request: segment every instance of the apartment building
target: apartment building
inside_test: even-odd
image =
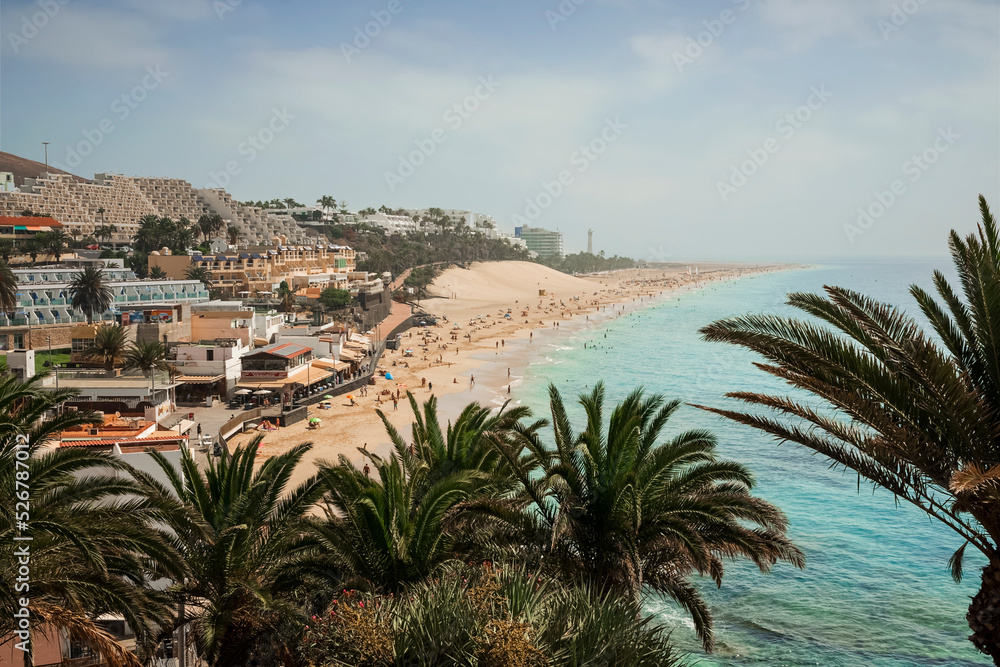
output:
[[[332,245],[284,246],[285,238],[281,238],[276,246],[249,247],[241,251],[221,253],[212,256],[194,255],[188,256],[164,254],[155,251],[149,255],[149,267],[160,266],[169,277],[186,276],[188,269],[203,267],[210,271],[212,286],[221,290],[224,295],[231,298],[275,294],[283,280],[293,290],[303,287],[323,287],[339,282],[338,277],[355,272],[356,252],[347,246]]]
[[[521,227],[515,227],[515,237],[523,240],[527,249],[541,257],[554,256],[563,256],[563,236],[561,232],[537,227],[531,227],[525,225]]]
[[[0,327],[67,323],[87,321],[85,314],[74,310],[70,304],[69,285],[79,271],[63,267],[51,268],[19,269],[12,270],[17,282],[17,295],[19,307],[12,317],[6,313],[0,313]],[[162,305],[165,310],[176,304],[190,304],[208,300],[208,294],[201,281],[184,279],[152,280],[139,280],[129,269],[105,269],[104,274],[114,294],[114,300],[108,310],[94,316],[94,320],[111,320],[118,323],[122,314],[132,309],[148,310],[142,307]]]
[[[93,234],[98,226],[113,225],[116,230],[111,240],[117,243],[127,242],[135,235],[140,220],[148,215],[177,219],[184,217],[193,222],[204,214],[219,215],[227,226],[237,226],[241,242],[253,244],[267,243],[274,235],[284,235],[295,243],[307,242],[305,232],[289,217],[272,216],[262,209],[243,206],[222,189],[198,189],[182,179],[151,177],[130,177],[114,174],[96,174],[92,180],[79,179],[68,174],[47,173],[37,178],[27,177],[18,191],[0,191],[0,216],[17,216],[26,209],[47,215],[64,224],[68,233],[79,237]]]

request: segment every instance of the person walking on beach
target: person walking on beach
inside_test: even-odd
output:
[[[398,398],[394,397],[393,400],[393,410],[396,411],[398,410]]]
[[[470,375],[470,391],[473,386],[474,388],[475,382],[474,375]]]
[[[371,476],[370,475],[370,468],[367,462],[366,462],[364,466],[363,471],[366,476],[366,478]]]
[[[433,388],[432,382],[428,382],[428,392],[432,392],[432,386]]]

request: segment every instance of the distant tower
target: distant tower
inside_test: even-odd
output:
[[[588,234],[587,253],[592,255],[592,246],[593,230],[588,228]]]

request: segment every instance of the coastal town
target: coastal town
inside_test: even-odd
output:
[[[531,261],[438,263],[432,281],[409,285],[415,266],[398,275],[358,270],[359,254],[343,240],[324,236],[329,224],[379,228],[390,234],[452,234],[441,218],[530,257],[562,257],[562,234],[539,229],[500,233],[490,217],[461,211],[374,211],[325,213],[322,198],[315,207],[270,208],[238,204],[224,191],[198,191],[175,179],[138,179],[100,174],[90,181],[44,171],[46,165],[8,159],[23,171],[0,174],[15,186],[0,195],[0,247],[10,265],[8,291],[16,297],[0,317],[0,357],[9,373],[25,381],[40,372],[44,388],[73,391],[55,410],[97,414],[99,422],[62,430],[51,446],[105,453],[145,470],[152,450],[179,468],[186,452],[205,465],[257,440],[258,463],[308,441],[315,445],[291,481],[304,480],[318,461],[343,455],[363,466],[366,451],[388,454],[391,444],[379,415],[401,430],[414,418],[409,398],[472,392],[486,353],[508,367],[504,377],[480,371],[480,389],[515,400],[514,386],[523,373],[525,345],[563,326],[608,319],[664,295],[755,272],[781,269],[779,265],[670,266],[573,276]],[[145,253],[140,250],[167,217],[196,221],[187,247],[165,245]],[[55,632],[35,650],[59,655],[69,636]]]
[[[339,2],[252,0],[8,0],[1,5],[0,167],[0,667],[977,667],[1000,666],[1000,234],[994,212],[1000,189],[1000,7],[996,0],[808,0],[465,2],[450,0]]]

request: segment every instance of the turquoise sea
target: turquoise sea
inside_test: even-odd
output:
[[[972,553],[966,562],[966,581],[955,585],[948,572],[946,561],[962,540],[909,505],[897,506],[891,493],[874,490],[850,472],[829,469],[827,461],[793,445],[779,445],[754,431],[687,406],[673,418],[664,435],[694,427],[708,427],[719,435],[721,456],[747,463],[758,477],[757,493],[782,508],[791,520],[791,535],[808,557],[805,571],[781,563],[767,576],[745,563],[729,564],[720,590],[706,580],[702,586],[715,616],[718,650],[710,656],[703,653],[682,611],[668,600],[650,599],[646,607],[673,628],[677,643],[691,653],[692,662],[707,667],[726,665],[844,666],[989,665],[989,660],[971,647],[964,618],[970,597],[977,588],[982,558]],[[752,312],[792,314],[783,297],[791,291],[819,291],[825,283],[846,286],[900,306],[918,316],[906,287],[915,282],[929,289],[933,269],[949,270],[947,258],[937,261],[839,263],[749,277],[709,286],[653,304],[633,304],[616,317],[534,334],[534,342],[509,346],[503,356],[475,372],[481,385],[493,391],[492,401],[506,399],[506,365],[515,368],[511,399],[531,406],[537,415],[547,416],[547,383],[556,383],[567,402],[603,379],[612,405],[637,385],[692,403],[724,405],[727,390],[780,388],[776,382],[750,365],[755,356],[739,348],[702,342],[697,329],[718,318]],[[576,423],[582,423],[581,411],[576,410]]]

